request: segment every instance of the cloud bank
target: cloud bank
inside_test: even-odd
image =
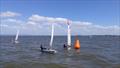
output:
[[[21,14],[9,11],[4,12],[0,13],[0,17],[6,18],[7,17],[14,17],[22,15]]]
[[[20,13],[19,13],[7,11],[8,12],[4,12],[0,13],[1,21],[0,27],[1,29],[1,34],[12,34],[10,35],[16,34],[16,30],[20,29],[20,34],[23,35],[50,35],[51,29],[51,24],[53,24],[54,22],[55,26],[55,35],[66,35],[67,33],[67,18],[62,18],[58,17],[58,18],[53,17],[41,16],[37,14],[34,14],[29,17],[24,21],[25,20],[20,20],[12,17],[22,16],[21,15]],[[75,34],[82,35],[120,35],[120,26],[117,25],[105,26],[100,25],[92,23],[92,22],[76,21],[70,21],[71,29],[72,36],[73,35],[77,35]]]

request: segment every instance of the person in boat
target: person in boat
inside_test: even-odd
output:
[[[68,47],[64,44],[63,47],[66,48]]]
[[[44,48],[42,45],[40,47],[42,52],[44,49],[47,49],[47,48]]]

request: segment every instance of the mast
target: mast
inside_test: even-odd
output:
[[[52,24],[52,29],[51,36],[50,45],[51,50],[52,48],[53,41],[54,29],[54,24]]]
[[[17,41],[18,40],[19,30],[17,30],[17,35],[16,33],[15,41]]]
[[[68,32],[67,43],[68,46],[71,46],[71,37],[70,26],[69,21],[67,21],[68,27]]]

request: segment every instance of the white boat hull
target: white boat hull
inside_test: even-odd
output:
[[[14,43],[19,43],[19,41],[15,40]]]
[[[44,49],[40,51],[43,53],[48,53],[52,54],[57,53],[57,51],[52,49]]]

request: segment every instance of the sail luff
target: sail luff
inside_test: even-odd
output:
[[[18,40],[19,30],[17,30],[17,34],[16,35],[15,40]]]
[[[52,24],[52,28],[51,37],[50,44],[50,48],[52,48],[53,41],[54,29],[54,24]]]

